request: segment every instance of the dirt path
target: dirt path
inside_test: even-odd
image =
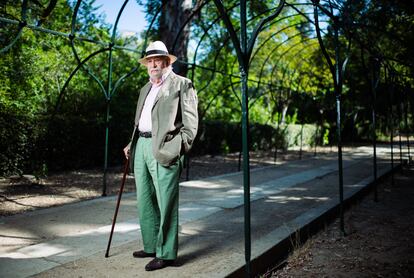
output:
[[[295,251],[279,269],[267,272],[263,277],[408,277],[413,277],[414,271],[414,166],[409,169],[405,169],[395,175],[395,183],[392,187],[390,178],[379,185],[378,192],[379,201],[375,203],[373,193],[369,194],[359,203],[346,212],[345,225],[347,236],[343,237],[339,231],[339,225],[338,221],[330,225],[325,231],[321,232]]]

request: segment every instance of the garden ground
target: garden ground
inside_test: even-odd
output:
[[[413,277],[414,268],[414,166],[402,170],[395,175],[395,182],[393,186],[390,177],[378,185],[378,202],[374,201],[373,191],[357,204],[350,208],[345,214],[345,227],[346,237],[341,234],[338,220],[309,240],[301,247],[296,249],[288,259],[267,272],[264,277],[378,277]]]
[[[407,167],[396,174],[394,186],[389,178],[383,181],[378,187],[378,202],[374,202],[372,193],[358,204],[353,206],[346,212],[345,229],[347,234],[345,238],[339,231],[337,222],[327,226],[325,230],[309,240],[302,247],[298,246],[292,255],[281,264],[269,267],[269,271],[262,276],[269,277],[409,277],[414,271],[414,245],[412,241],[414,237],[414,169]],[[47,178],[35,179],[29,176],[1,180],[0,187],[1,193],[1,214],[5,217],[44,207],[57,206],[65,203],[98,197],[101,193],[102,173],[98,170],[77,171],[55,174]],[[200,178],[237,171],[238,165],[238,155],[212,157],[208,156],[193,158],[191,162],[190,179]],[[252,168],[273,164],[273,153],[252,153]],[[114,193],[118,190],[121,167],[113,169],[108,176],[108,193]],[[285,160],[295,160],[299,157],[297,152],[289,152],[278,158]],[[128,178],[126,191],[134,191],[133,178]],[[302,155],[311,157],[314,152],[307,152]]]

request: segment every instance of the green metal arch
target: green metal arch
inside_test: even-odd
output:
[[[18,30],[16,35],[14,39],[7,45],[4,48],[0,49],[0,54],[3,53],[7,52],[10,48],[14,46],[14,45],[20,38],[23,32],[24,27],[27,25],[26,19],[27,13],[27,8],[28,0],[23,0],[22,5],[21,17],[21,21],[7,20],[7,19],[3,21],[10,23],[18,24]]]

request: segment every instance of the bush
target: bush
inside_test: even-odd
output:
[[[283,146],[285,149],[296,146],[310,147],[315,145],[315,144],[321,136],[321,133],[318,129],[316,125],[306,124],[302,125],[296,124],[290,124],[285,126],[284,125],[285,144],[287,144]]]
[[[47,117],[38,117],[23,115],[15,111],[2,111],[0,115],[0,123],[2,127],[0,134],[1,159],[0,164],[0,175],[5,176],[13,174],[32,173],[36,175],[43,175],[50,171],[98,167],[102,167],[104,162],[105,136],[105,120],[101,117],[90,119],[80,115],[59,115],[51,120]],[[255,124],[250,124],[250,150],[268,150],[274,148],[275,144],[280,148],[286,148],[300,145],[302,140],[302,146],[314,144],[315,134],[317,130],[314,125],[288,125],[282,126],[278,129],[268,125]],[[201,123],[192,154],[197,155],[209,154],[214,155],[240,151],[242,147],[241,127],[239,123],[212,121],[206,121]],[[114,118],[110,121],[109,132],[109,165],[120,165],[124,159],[122,149],[128,143],[132,130],[132,122],[125,120]]]
[[[296,146],[311,146],[321,141],[322,129],[314,125],[307,124],[302,126],[293,124],[283,125],[278,128],[273,127],[268,125],[264,125],[255,123],[250,125],[250,150],[254,151],[261,150],[268,150],[274,148],[276,144],[279,149],[285,149]],[[242,147],[241,126],[239,123],[225,123],[218,121],[206,121],[200,124],[198,136],[192,154],[211,154],[213,155],[240,151]]]
[[[57,116],[51,122],[49,117],[35,117],[17,114],[16,112],[6,113],[2,110],[0,114],[0,123],[2,127],[0,131],[0,176],[6,176],[28,172],[38,175],[47,174],[48,170],[56,171],[61,170],[97,167],[103,166],[104,160],[105,138],[105,122],[101,119],[86,119],[80,115],[66,116]],[[109,165],[122,163],[123,158],[122,148],[127,144],[132,132],[132,124],[127,121],[114,121],[110,123],[109,136]]]
[[[37,140],[34,138],[33,129],[34,122],[32,118],[13,111],[7,111],[3,106],[0,112],[0,174],[2,176],[17,174],[22,174],[25,169],[28,168],[34,144],[32,143]]]

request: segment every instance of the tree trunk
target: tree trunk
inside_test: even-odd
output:
[[[282,112],[282,116],[280,122],[280,124],[285,124],[286,122],[286,116],[288,108],[288,103],[286,102],[287,103],[283,103]]]
[[[192,13],[192,0],[169,0],[163,7],[161,14],[159,32],[161,39],[166,45],[171,54],[176,55],[179,60],[173,66],[175,72],[186,77],[187,71],[187,65],[180,61],[187,62],[187,52],[190,30],[190,23],[187,23],[184,28],[182,28],[186,21]]]

